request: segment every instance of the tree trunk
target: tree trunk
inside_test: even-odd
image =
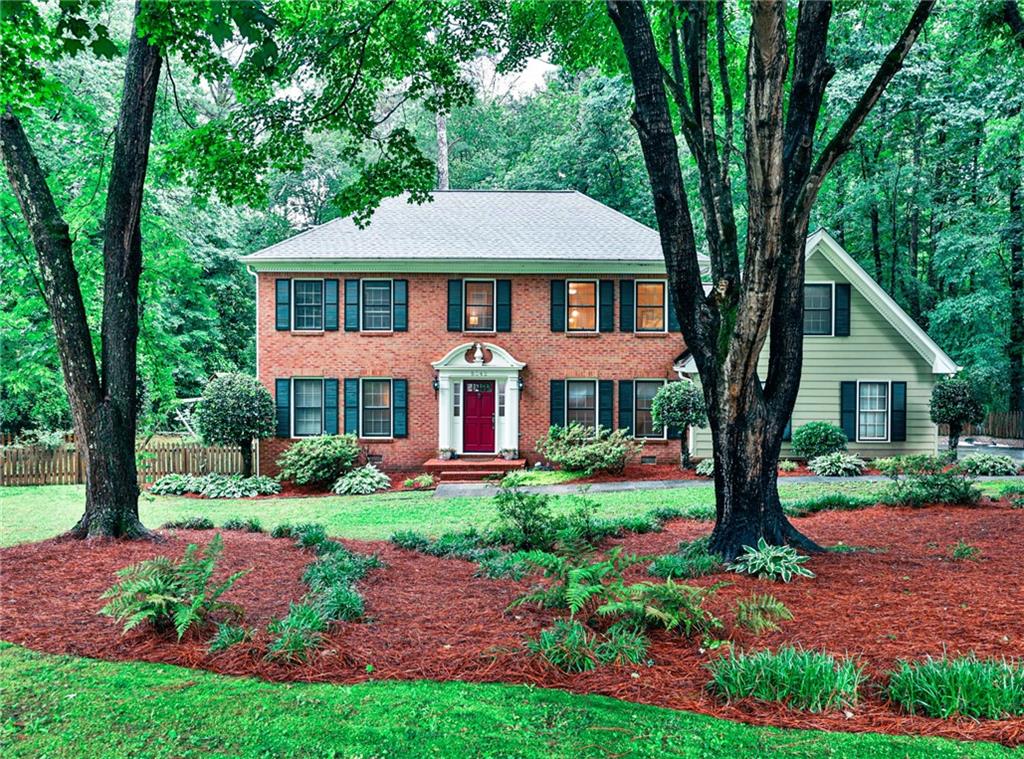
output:
[[[436,116],[436,132],[437,154],[436,164],[437,170],[437,189],[444,191],[449,189],[449,154],[446,115],[440,112]]]
[[[950,423],[948,426],[949,431],[948,436],[948,448],[952,459],[956,459],[959,441],[962,431],[962,426],[958,423]]]
[[[28,225],[40,267],[46,301],[52,319],[75,428],[76,440],[86,465],[86,502],[83,516],[69,534],[73,537],[146,537],[152,534],[139,522],[137,473],[135,460],[138,311],[138,283],[141,270],[141,208],[161,60],[160,52],[133,28],[126,58],[125,83],[116,131],[104,222],[104,291],[101,372],[97,368],[66,222],[58,211],[41,168],[18,118],[8,110],[0,119],[0,149],[10,182]]]
[[[242,477],[252,477],[253,471],[252,440],[248,441],[241,441],[240,446],[242,462]]]

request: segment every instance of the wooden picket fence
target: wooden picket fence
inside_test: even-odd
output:
[[[962,437],[975,436],[986,436],[995,438],[1017,440],[1024,440],[1024,412],[997,412],[988,414],[983,423],[972,425],[962,433]],[[939,436],[948,436],[948,425],[939,425]]]
[[[156,442],[148,445],[138,453],[138,474],[140,488],[164,475],[174,473],[199,475],[208,473],[237,474],[242,471],[241,450],[236,446],[204,446],[199,444],[168,442]],[[52,449],[36,446],[1,446],[0,451],[0,486],[17,485],[79,484],[85,482],[85,467],[83,458],[77,449],[72,446],[60,449]]]

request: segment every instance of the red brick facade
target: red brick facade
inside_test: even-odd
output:
[[[615,332],[579,334],[551,332],[551,279],[621,279],[615,275],[585,276],[566,274],[498,275],[512,282],[511,331],[494,333],[448,331],[446,322],[448,280],[461,274],[373,273],[258,273],[257,325],[258,377],[273,395],[276,379],[304,376],[332,378],[379,377],[403,378],[408,381],[408,437],[382,441],[369,439],[363,441],[370,453],[381,456],[384,469],[416,470],[424,461],[436,455],[438,444],[438,394],[433,388],[434,370],[431,364],[462,343],[477,341],[493,343],[527,366],[521,371],[519,450],[531,462],[536,458],[535,441],[547,432],[550,420],[550,380],[571,378],[608,380],[675,379],[671,363],[684,347],[680,333],[640,334],[619,331],[619,289],[616,281]],[[386,334],[344,331],[343,302],[340,330],[315,333],[280,331],[275,326],[275,279],[290,277],[338,279],[343,292],[345,278],[401,278],[408,281],[408,330]],[[291,441],[286,438],[271,438],[260,444],[259,465],[262,474],[276,473],[275,460]],[[663,463],[679,460],[679,441],[647,441],[643,453]],[[619,401],[615,393],[614,419],[618,419]],[[624,272],[622,278],[644,278]]]

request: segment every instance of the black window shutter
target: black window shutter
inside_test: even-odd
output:
[[[359,382],[358,378],[346,378],[344,382],[344,428],[346,434],[359,434]]]
[[[907,411],[906,404],[907,382],[891,382],[891,406],[890,439],[894,441],[906,441],[906,421]]]
[[[633,410],[634,404],[633,393],[634,383],[630,380],[620,380],[618,384],[619,390],[619,421],[618,428],[627,430],[629,434],[633,434]]]
[[[393,331],[407,331],[408,327],[408,281],[401,278],[393,281]]]
[[[844,381],[840,383],[840,414],[841,426],[849,441],[856,441],[857,426],[856,421],[856,400],[857,386],[855,381]]]
[[[359,331],[360,325],[360,281],[357,279],[345,279],[345,290],[344,327],[345,331]]]
[[[512,307],[511,280],[505,279],[500,279],[496,281],[496,332],[511,332]]]
[[[600,289],[599,294],[600,311],[599,316],[599,332],[614,332],[614,305],[615,297],[614,292],[615,288],[613,280],[601,280],[599,284]]]
[[[324,329],[327,331],[334,331],[338,330],[339,324],[339,284],[337,279],[325,279],[323,299],[324,305]]]
[[[392,379],[393,391],[393,435],[397,438],[404,438],[408,436],[408,420],[407,379]]]
[[[635,323],[634,318],[634,280],[630,279],[623,279],[619,281],[620,283],[620,310],[619,327],[621,332],[633,332]]]
[[[447,331],[461,332],[463,328],[463,283],[461,279],[449,279],[448,284],[447,317]]]
[[[323,429],[323,433],[327,435],[334,435],[338,434],[338,420],[339,382],[337,378],[323,379],[324,412]]]
[[[275,312],[276,330],[290,330],[291,326],[291,308],[290,301],[291,283],[289,279],[277,279],[275,282]]]
[[[783,431],[782,438],[783,442],[788,442],[792,440],[792,416],[790,416],[785,427]]]
[[[286,378],[275,379],[276,432],[277,437],[291,437],[290,420],[290,379]]]
[[[550,385],[550,426],[565,426],[565,382],[562,380],[551,380]]]
[[[851,285],[848,283],[836,283],[835,288],[835,336],[850,336],[851,307]]]
[[[669,332],[681,332],[681,329],[675,308],[674,297],[670,283],[666,282],[667,296],[667,323]]]
[[[550,313],[551,332],[564,332],[566,328],[565,320],[566,302],[566,284],[565,280],[551,280],[550,285],[551,290]]]
[[[600,380],[598,383],[598,424],[602,427],[608,430],[614,430],[614,425],[613,407],[614,399],[614,382],[610,380]]]

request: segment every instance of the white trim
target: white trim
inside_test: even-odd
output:
[[[489,334],[495,333],[497,329],[497,302],[496,285],[497,279],[493,278],[462,278],[462,305],[461,322],[462,332],[471,332]],[[491,286],[492,301],[491,305],[492,311],[492,324],[490,329],[474,329],[467,326],[467,310],[469,305],[466,295],[466,287],[468,283],[476,283],[479,282],[489,282]]]
[[[892,394],[892,380],[874,379],[857,379],[856,385],[855,422],[856,439],[850,442],[861,443],[891,443]],[[886,415],[886,433],[884,438],[861,438],[860,433],[860,399],[861,401],[860,390],[861,384],[883,384],[887,386],[886,407],[885,411]]]
[[[593,334],[600,332],[600,289],[599,280],[588,278],[576,278],[570,279],[566,278],[565,283],[565,332],[568,334]],[[594,286],[594,329],[571,329],[569,325],[570,294],[569,291],[571,284],[586,284],[591,282]]]
[[[800,324],[803,333],[803,337],[810,338],[835,337],[836,327],[836,281],[804,281],[804,287],[811,286],[830,286],[830,332],[810,334],[803,332],[804,324]],[[804,294],[806,303],[806,291]]]
[[[260,381],[260,302],[259,298],[260,282],[258,274],[253,270],[251,266],[246,266],[246,270],[254,279],[255,289],[255,377]],[[260,476],[260,449],[261,441],[257,438],[255,442],[253,474],[257,476]],[[272,286],[276,288],[276,283],[271,279]],[[275,322],[276,320],[276,302],[275,304]],[[275,413],[276,411],[276,397],[275,399]]]
[[[633,289],[633,312],[634,334],[667,334],[669,317],[668,312],[668,283],[667,279],[635,279]],[[663,288],[662,317],[663,315],[663,329],[659,330],[642,330],[638,328],[638,310],[640,306],[638,295],[638,286],[641,284],[649,284],[656,283],[662,284]]]
[[[394,332],[394,313],[395,309],[394,290],[394,278],[375,277],[359,278],[359,300],[358,309],[359,331],[374,334],[385,334]],[[368,329],[364,327],[363,322],[365,298],[364,284],[368,282],[388,282],[390,295],[390,327],[386,329]]]
[[[585,274],[666,275],[664,259],[641,261],[626,259],[518,259],[506,258],[490,260],[486,259],[446,258],[397,258],[353,259],[305,257],[255,258],[242,258],[245,264],[262,273],[302,272],[331,273],[339,272],[352,273],[400,272],[405,273],[450,273],[456,271],[477,275],[485,274],[506,275],[512,272],[519,274],[564,274],[569,271]]]
[[[667,384],[668,380],[661,378],[638,378],[633,380],[633,411],[632,418],[633,438],[639,440],[645,440],[664,441],[668,439],[668,427],[664,424],[661,436],[639,436],[636,434],[637,426],[636,420],[638,407],[637,398],[638,383],[645,382],[658,382],[663,387]]]
[[[324,377],[304,376],[294,376],[289,378],[289,404],[290,402],[289,414],[290,438],[295,440],[316,437],[324,434],[325,406]],[[315,434],[307,435],[296,435],[295,430],[295,381],[319,381],[321,388],[321,402],[320,411],[321,417],[320,432]]]
[[[594,388],[594,429],[595,435],[600,425],[600,385],[597,378],[575,377],[572,377],[563,379],[564,391],[563,427],[568,427],[569,399],[568,384],[571,382],[588,382],[593,384]]]
[[[305,278],[290,278],[290,332],[295,332],[307,334],[312,334],[323,333],[325,329],[325,278],[319,277],[309,277]],[[315,282],[317,281],[321,283],[321,323],[319,328],[298,328],[296,319],[295,310],[297,306],[297,302],[295,296],[295,282]]]
[[[804,254],[808,259],[820,250],[827,259],[853,286],[918,352],[929,364],[933,373],[948,375],[957,373],[961,369],[910,317],[825,230],[819,229],[808,237]]]
[[[358,438],[373,441],[385,441],[394,439],[394,407],[393,386],[394,378],[390,377],[384,377],[370,376],[370,377],[359,377],[359,397],[358,401],[359,413],[359,431]],[[390,434],[386,436],[374,435],[367,435],[364,431],[364,424],[365,420],[364,407],[363,384],[366,380],[375,381],[387,381],[389,384],[389,408],[390,420],[389,424]]]

